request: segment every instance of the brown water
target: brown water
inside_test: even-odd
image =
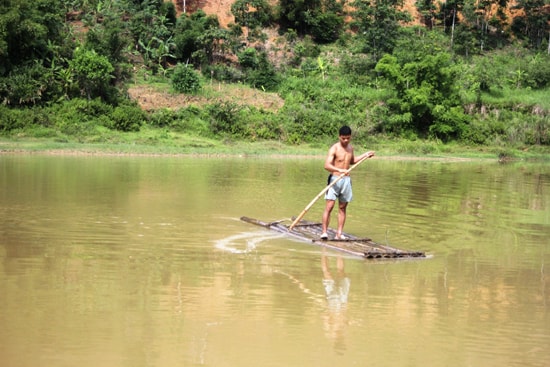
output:
[[[425,251],[430,257],[424,260],[371,262],[346,256],[239,221],[243,215],[269,221],[297,215],[323,187],[326,178],[321,159],[113,157],[68,157],[21,155],[0,155],[0,367],[147,366],[420,366],[550,366],[550,164],[499,164],[495,162],[439,162],[371,160],[353,172],[354,200],[350,206],[346,231],[405,249]],[[307,214],[305,219],[320,220],[322,199]]]

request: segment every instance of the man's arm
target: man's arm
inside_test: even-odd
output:
[[[352,164],[355,164],[364,159],[373,157],[375,154],[375,152],[373,151],[368,151],[357,157],[354,156],[354,158],[352,162]]]

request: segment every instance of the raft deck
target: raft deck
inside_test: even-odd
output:
[[[348,233],[343,233],[345,240],[335,240],[336,230],[329,228],[327,232],[329,239],[325,240],[319,239],[322,232],[322,224],[301,219],[290,231],[288,226],[281,223],[285,220],[266,222],[244,216],[240,219],[246,222],[264,227],[300,239],[350,254],[368,259],[386,259],[409,258],[426,258],[425,252],[409,251],[400,249],[377,243],[369,238],[361,238]]]

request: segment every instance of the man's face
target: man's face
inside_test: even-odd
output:
[[[351,139],[351,135],[340,135],[339,138],[340,144],[344,147],[346,147],[349,143]]]

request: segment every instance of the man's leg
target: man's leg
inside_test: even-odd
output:
[[[348,202],[339,202],[338,220],[338,224],[337,233],[336,237],[339,238],[341,237],[346,218],[346,211]]]
[[[335,204],[335,200],[326,200],[326,203],[324,212],[322,218],[322,233],[326,235],[328,228],[330,221],[330,216],[332,211]]]

